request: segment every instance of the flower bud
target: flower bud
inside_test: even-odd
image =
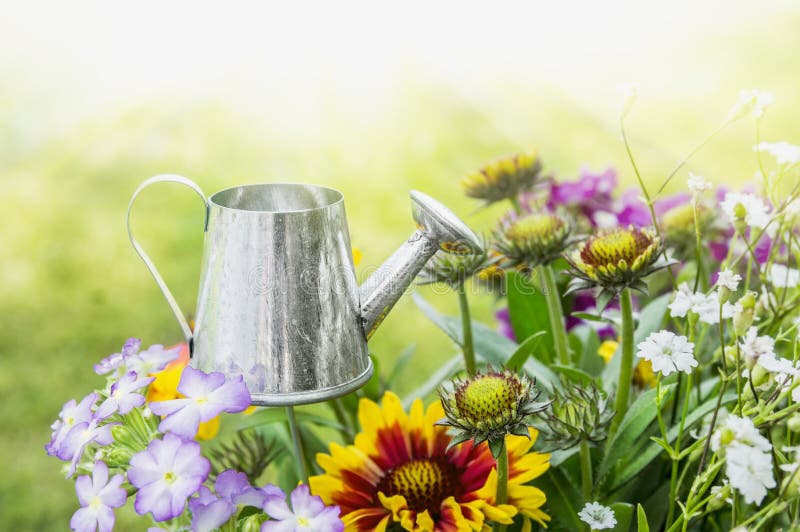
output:
[[[498,252],[508,259],[509,266],[523,265],[533,267],[543,264],[548,264],[559,258],[561,254],[570,244],[571,226],[566,220],[556,214],[546,213],[534,213],[515,221],[510,225],[497,232],[497,241],[495,245]]]
[[[712,497],[708,500],[707,509],[711,512],[719,510],[731,504],[731,489],[730,485],[726,484],[720,487],[718,486],[712,488]]]
[[[755,359],[751,359],[751,357],[747,357],[746,362],[749,368],[751,368],[750,376],[753,386],[757,387],[766,382],[771,374],[762,366],[757,364]]]
[[[735,313],[733,319],[734,331],[737,336],[743,336],[752,324],[754,320],[754,314],[756,303],[756,292],[749,291],[738,300],[738,302],[741,306],[741,310]]]
[[[609,425],[615,414],[614,409],[610,405],[606,394],[593,383],[586,387],[575,385],[566,385],[562,391],[557,391],[549,408],[536,416],[545,424],[542,430],[543,439],[551,449],[567,449],[577,445],[582,441],[597,443],[606,439]]]
[[[487,205],[502,200],[517,197],[520,193],[531,189],[538,180],[542,165],[536,150],[526,153],[520,154],[495,160],[487,164],[478,171],[462,178],[461,184],[467,196],[484,200]]]
[[[795,433],[800,432],[800,413],[796,413],[790,416],[787,422],[787,429],[791,432]]]

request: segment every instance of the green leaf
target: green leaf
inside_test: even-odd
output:
[[[546,299],[541,290],[534,285],[527,275],[517,272],[511,271],[506,274],[507,297],[509,308],[509,314],[512,328],[517,339],[523,342],[532,335],[543,332],[547,335],[551,335],[551,329]],[[533,352],[533,356],[543,362],[548,363],[552,360],[552,352],[540,343]]]
[[[551,364],[549,368],[567,377],[568,380],[578,383],[587,383],[593,381],[595,377],[580,369],[569,366],[565,366],[558,364]]]
[[[572,312],[570,316],[587,321],[601,322],[610,323],[614,324],[614,320],[603,316],[584,312]]]
[[[629,503],[618,502],[610,505],[610,507],[613,510],[617,523],[612,530],[612,532],[629,532],[633,514],[633,505]]]
[[[597,332],[592,328],[586,325],[581,325],[576,327],[569,333],[568,338],[572,352],[579,355],[577,366],[584,371],[594,376],[600,375],[605,365],[605,363],[598,353],[601,343]]]
[[[646,306],[641,311],[638,318],[638,323],[634,332],[634,347],[646,339],[648,335],[660,329],[671,295],[668,293],[654,299]],[[621,356],[614,356],[606,366],[602,376],[604,389],[608,392],[612,391],[616,387]],[[634,357],[633,364],[637,363],[636,357]]]
[[[641,504],[637,504],[637,526],[638,532],[649,532],[649,527],[646,514]]]
[[[483,360],[496,366],[505,365],[518,348],[517,344],[498,332],[479,322],[473,322],[473,343],[475,351]],[[463,340],[460,318],[441,315],[435,308],[416,292],[413,296],[414,302],[427,317],[461,347]],[[558,384],[558,379],[552,371],[538,360],[529,357],[524,366],[525,370],[541,385],[551,389]]]
[[[533,352],[546,333],[546,331],[540,331],[530,336],[522,342],[508,360],[506,366],[511,369],[516,371],[523,367],[528,358]]]
[[[557,468],[551,467],[546,474],[536,479],[536,486],[543,490],[547,496],[547,504],[549,508],[549,514],[553,520],[551,524],[551,530],[584,530],[584,525],[578,516],[580,508],[576,506],[583,498],[577,488],[581,483],[571,478],[564,467]]]
[[[630,459],[635,441],[645,432],[647,428],[657,417],[657,409],[655,400],[657,389],[650,389],[639,395],[628,410],[612,440],[606,446],[607,451],[598,468],[598,478],[602,478],[610,472],[618,462],[624,459]],[[675,385],[662,386],[665,403],[674,391]]]
[[[622,467],[618,473],[614,475],[614,481],[610,487],[610,492],[623,484],[627,482],[653,461],[662,451],[662,449],[657,443],[651,443],[643,452],[637,453]],[[705,416],[714,410],[717,400],[716,398],[712,398],[695,408],[687,417],[685,423],[684,434],[687,434],[689,429],[698,422]],[[667,433],[667,439],[671,446],[677,437],[679,427],[676,425],[669,429]],[[737,397],[736,393],[729,393],[722,397],[722,405],[735,401]]]
[[[416,349],[416,344],[411,344],[404,349],[398,356],[393,367],[392,368],[390,373],[386,380],[386,387],[390,389],[394,388],[398,378],[411,360]]]

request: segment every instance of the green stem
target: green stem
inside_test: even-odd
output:
[[[585,439],[580,442],[580,457],[582,486],[582,493],[584,502],[592,502],[593,481],[593,477],[591,455],[589,443]]]
[[[351,428],[347,413],[342,402],[341,398],[338,397],[327,402],[327,404],[331,407],[338,423],[342,426],[339,430],[344,442],[348,442],[353,439],[353,435],[351,431]]]
[[[678,429],[678,434],[675,442],[670,481],[670,491],[669,502],[666,526],[669,527],[672,521],[674,515],[678,488],[678,476],[679,456],[681,448],[681,441],[688,411],[692,388],[692,379],[693,371],[688,374],[686,385],[686,394]],[[676,403],[678,397],[676,392]]]
[[[618,428],[627,411],[632,377],[633,355],[633,336],[634,330],[630,289],[625,287],[620,295],[620,304],[622,319],[622,357],[620,363],[619,375],[617,384],[615,408],[616,414],[612,422],[608,437],[609,442]]]
[[[508,456],[504,437],[503,439],[500,452],[497,458],[497,480],[496,505],[507,504],[508,482]],[[500,524],[495,524],[494,529],[495,532],[504,532],[506,529],[506,525]]]
[[[302,439],[293,406],[286,406],[286,414],[297,461],[297,471],[298,475],[307,486],[308,483],[308,471],[305,463]]]
[[[516,214],[519,216],[523,213],[522,212],[521,206],[519,202],[518,196],[515,195],[511,197],[510,196],[509,200]]]
[[[466,290],[463,283],[459,287],[458,292],[461,318],[462,322],[463,344],[462,348],[466,370],[469,376],[473,376],[476,372],[476,366],[472,332],[472,326],[469,305]]]
[[[558,357],[559,363],[566,366],[570,364],[570,360],[567,335],[563,312],[560,296],[555,279],[555,275],[552,266],[548,265],[541,265],[537,267],[537,272],[541,279],[542,285],[542,290],[546,300],[552,336],[556,353]]]

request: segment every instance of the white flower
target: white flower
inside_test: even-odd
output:
[[[792,288],[800,284],[800,271],[794,268],[790,268],[782,264],[775,263],[771,265],[767,273],[767,279],[773,287],[782,288]]]
[[[614,512],[611,508],[602,505],[597,502],[588,503],[588,501],[583,508],[578,514],[581,520],[588,525],[593,530],[597,530],[614,528],[617,523]]]
[[[689,176],[687,182],[689,190],[696,196],[702,195],[702,193],[713,188],[712,183],[702,176],[699,176],[689,172]]]
[[[735,443],[750,447],[761,452],[769,452],[772,447],[768,439],[762,436],[754,424],[751,419],[730,414],[713,434],[710,444],[712,451],[716,452],[724,447],[726,448]]]
[[[651,333],[643,342],[638,344],[637,357],[650,361],[654,372],[661,372],[663,376],[668,376],[674,371],[682,371],[688,374],[699,364],[693,354],[694,345],[684,336],[680,336],[666,330]]]
[[[699,320],[705,323],[713,325],[719,323],[720,306],[718,293],[716,291],[707,295],[691,291],[687,283],[680,283],[673,302],[669,306],[671,317],[685,317],[689,311],[699,315]],[[727,302],[722,305],[722,319],[729,319],[733,317],[736,312],[741,310],[741,304]]]
[[[732,223],[736,223],[742,221],[748,226],[762,229],[766,227],[769,221],[769,208],[763,200],[753,194],[728,192],[720,206],[723,211]]]
[[[800,162],[800,146],[794,145],[784,141],[774,143],[762,142],[755,146],[753,150],[760,151],[765,151],[774,157],[779,165],[787,164],[795,164]]]
[[[755,118],[761,118],[764,114],[765,110],[774,100],[772,93],[754,89],[749,90],[744,90],[740,91],[739,99],[730,111],[728,116],[730,120],[738,119],[748,113],[752,113]]]
[[[767,490],[777,485],[772,473],[772,458],[770,452],[760,452],[745,444],[734,442],[726,449],[726,473],[732,487],[738,490],[744,497],[746,502],[760,505],[766,495]]]
[[[767,336],[758,336],[758,332],[756,327],[751,326],[743,337],[739,347],[743,356],[750,362],[758,362],[763,356],[775,358],[774,347],[774,338]]]
[[[731,291],[736,291],[741,280],[741,276],[727,269],[726,269],[719,272],[717,281],[716,283],[717,287],[724,287]]]

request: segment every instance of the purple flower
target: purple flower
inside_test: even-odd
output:
[[[139,378],[135,372],[128,372],[111,386],[109,397],[97,408],[96,417],[100,419],[104,419],[116,412],[123,414],[130,412],[134,408],[143,405],[145,401],[144,396],[135,392],[138,390],[150,384],[154,379],[153,377]]]
[[[48,455],[55,456],[63,460],[71,460],[72,456],[71,454],[66,458],[62,458],[59,451],[61,448],[67,435],[74,426],[82,423],[91,421],[93,417],[92,409],[98,398],[97,393],[90,393],[78,403],[73,399],[64,404],[58,418],[51,426],[53,430],[50,441],[45,445],[45,449]]]
[[[234,413],[243,411],[250,406],[251,398],[241,375],[227,381],[222,373],[214,372],[208,374],[188,366],[183,371],[177,390],[186,397],[172,400],[150,403],[150,409],[157,415],[166,416],[159,425],[159,431],[170,432],[190,439],[196,434],[200,422],[208,421],[223,412]]]
[[[135,511],[141,515],[151,512],[155,521],[164,521],[179,516],[183,511],[188,497],[195,493],[205,480],[210,470],[210,462],[201,455],[201,448],[197,442],[183,439],[173,434],[166,434],[163,439],[153,440],[144,451],[137,453],[131,458],[128,478],[132,485],[138,488],[134,505]]]
[[[582,169],[579,179],[575,181],[553,182],[551,189],[551,202],[555,205],[580,205],[594,201],[606,201],[610,203],[611,196],[617,184],[616,170],[609,168],[598,174],[594,174],[586,169]]]
[[[134,371],[140,375],[148,375],[162,370],[171,362],[178,358],[180,354],[181,346],[179,345],[169,349],[165,349],[163,345],[155,344],[149,347],[144,351],[140,351],[134,356],[129,357],[126,361],[126,366],[128,370]]]
[[[113,509],[123,506],[128,496],[125,489],[121,488],[124,478],[121,474],[114,475],[109,481],[108,474],[108,467],[104,462],[100,461],[95,464],[91,477],[81,476],[77,478],[75,485],[77,496],[82,507],[75,512],[70,521],[70,528],[78,532],[93,532],[97,529],[101,532],[112,531],[115,520]]]
[[[219,498],[212,493],[207,487],[201,486],[198,492],[198,496],[190,499],[188,504],[192,515],[191,528],[193,532],[209,532],[220,527],[230,519],[236,509],[236,505],[227,500]]]
[[[141,340],[133,337],[126,341],[120,353],[115,353],[103,359],[97,364],[94,367],[95,372],[100,375],[108,374],[120,368],[127,358],[137,354],[141,344]]]
[[[509,308],[505,307],[496,311],[495,315],[498,325],[498,331],[504,336],[516,342],[516,337],[511,324]]]
[[[284,497],[269,497],[263,507],[271,519],[263,523],[261,527],[261,532],[292,532],[302,527],[311,530],[322,530],[334,532],[340,532],[344,530],[344,524],[339,516],[340,510],[338,506],[326,507],[320,497],[311,495],[308,486],[300,485],[292,491],[291,496],[292,509],[290,509]]]
[[[285,495],[278,487],[270,486],[261,489],[251,486],[245,474],[232,470],[226,470],[218,475],[215,485],[216,496],[206,486],[201,486],[198,492],[198,496],[189,500],[189,507],[192,513],[192,532],[207,532],[217,528],[229,520],[236,510],[238,505],[251,506],[261,508],[269,497],[277,496],[285,500]]]
[[[615,213],[617,218],[617,225],[624,225],[622,226],[632,225],[636,227],[644,227],[652,225],[652,218],[646,204],[642,202],[639,196],[640,192],[638,189],[628,189],[621,197],[615,209]]]
[[[69,432],[60,448],[58,457],[63,460],[67,460],[71,461],[67,476],[69,477],[73,475],[82,456],[86,447],[91,443],[95,443],[102,446],[108,445],[113,442],[113,438],[111,430],[113,426],[120,423],[109,423],[104,425],[100,425],[101,419],[95,418],[88,422],[83,422],[74,426]]]

